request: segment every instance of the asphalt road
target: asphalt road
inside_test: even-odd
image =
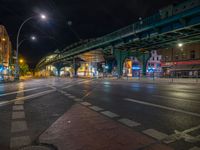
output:
[[[178,84],[162,83],[158,84],[148,83],[134,83],[129,81],[113,80],[98,80],[76,79],[50,78],[52,79],[36,79],[23,82],[3,84],[0,85],[0,149],[5,150],[9,150],[12,146],[14,149],[17,145],[16,141],[20,139],[25,143],[32,143],[36,142],[39,135],[45,130],[72,106],[72,105],[81,100],[89,103],[94,106],[95,106],[94,111],[104,112],[109,111],[108,116],[112,119],[116,121],[120,119],[131,120],[134,122],[134,129],[157,139],[161,142],[164,142],[175,149],[180,150],[189,150],[195,147],[200,147],[200,84]],[[25,103],[20,103],[20,99]],[[62,94],[67,92],[69,95]]]

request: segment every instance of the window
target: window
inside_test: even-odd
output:
[[[190,59],[195,59],[195,51],[193,50],[191,51],[190,52]]]
[[[184,53],[182,53],[182,58],[183,60],[186,59],[186,54]]]
[[[178,55],[175,55],[175,60],[178,60],[179,59]]]

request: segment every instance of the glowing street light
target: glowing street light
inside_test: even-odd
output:
[[[19,42],[19,38],[22,28],[24,25],[24,24],[33,19],[36,18],[40,17],[42,20],[46,20],[47,19],[46,15],[42,14],[38,15],[40,16],[34,16],[30,17],[23,21],[18,30],[17,34],[16,49],[16,62],[15,75],[15,79],[17,79],[18,81],[19,77],[19,64],[18,51],[19,47],[22,42],[23,41]]]
[[[183,43],[178,43],[178,47],[182,47],[183,45]]]
[[[2,38],[2,41],[6,41],[6,39],[4,38]]]
[[[31,40],[35,41],[36,39],[36,37],[35,36],[31,36]]]
[[[42,14],[40,14],[40,18],[44,20],[48,19],[47,18],[46,15]]]
[[[22,59],[20,59],[19,62],[22,63],[25,61]]]

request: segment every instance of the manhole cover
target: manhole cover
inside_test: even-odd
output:
[[[27,146],[29,147],[25,147],[18,150],[54,150],[45,146]]]

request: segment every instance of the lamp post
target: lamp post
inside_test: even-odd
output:
[[[30,17],[23,21],[19,28],[17,33],[16,48],[16,61],[15,76],[15,80],[19,80],[19,61],[18,58],[19,60],[18,54],[19,56],[19,46],[22,44],[23,40],[19,43],[19,38],[22,28],[24,25],[24,24],[33,19],[37,17],[38,16],[34,16]],[[40,14],[40,18],[43,20],[46,20],[47,17],[43,14]]]

